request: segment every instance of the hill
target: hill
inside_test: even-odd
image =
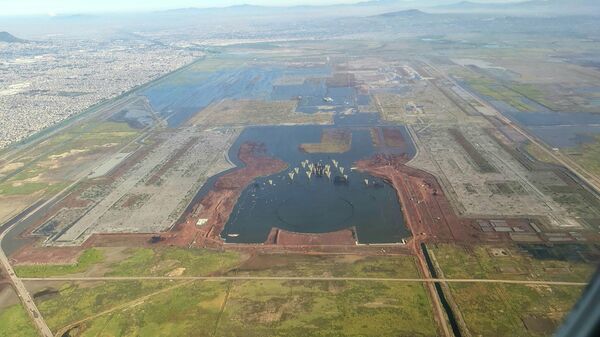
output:
[[[468,1],[463,1],[452,4],[436,6],[431,9],[437,12],[492,13],[524,15],[583,15],[600,16],[600,1],[594,0],[529,0],[527,1],[508,3],[484,3]]]
[[[5,31],[1,31],[3,32],[0,32],[0,42],[13,43],[27,43],[28,41],[21,39],[20,39]]]
[[[416,9],[411,9],[407,10],[404,10],[392,12],[384,13],[377,16],[382,17],[396,17],[411,18],[420,17],[428,15],[428,13],[426,13],[420,10]]]

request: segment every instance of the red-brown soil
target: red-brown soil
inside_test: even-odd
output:
[[[399,129],[391,128],[382,128],[382,132],[384,140],[386,146],[391,147],[403,148],[406,147],[406,142],[403,135]]]
[[[300,144],[299,149],[304,152],[309,153],[341,153],[349,151],[350,149],[352,138],[352,133],[346,129],[333,129],[323,129],[321,136],[320,143],[306,143]]]
[[[351,245],[355,245],[356,241],[354,231],[351,229],[346,229],[328,233],[316,234],[299,233],[273,228],[269,234],[266,244],[273,244],[285,246],[291,245],[292,246],[313,246],[315,245],[320,246]]]
[[[432,240],[441,241],[472,241],[477,239],[478,230],[470,219],[464,219],[457,216],[442,190],[435,177],[425,172],[405,165],[407,158],[403,156],[391,156],[377,155],[371,159],[359,161],[356,165],[359,169],[387,180],[395,188],[404,212],[405,223],[413,234],[412,241],[419,242]]]
[[[11,256],[11,260],[18,264],[42,264],[46,263],[57,264],[68,264],[75,263],[84,248],[82,247],[46,247],[26,246],[25,249],[20,249]]]
[[[238,156],[245,166],[222,176],[216,181],[213,187],[186,218],[185,221],[175,227],[176,235],[166,240],[167,244],[190,246],[213,246],[223,244],[219,236],[243,189],[249,185],[255,178],[276,173],[286,168],[287,164],[281,160],[267,156],[264,144],[247,142],[241,145]],[[198,219],[208,219],[203,226],[196,226]]]
[[[383,136],[382,136],[379,128],[371,128],[370,131],[371,140],[374,147],[381,147],[382,145]]]

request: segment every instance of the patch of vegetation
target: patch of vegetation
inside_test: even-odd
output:
[[[6,173],[7,177],[0,185],[0,195],[21,195],[26,196],[37,192],[44,191],[45,195],[52,195],[69,185],[69,180],[60,178],[65,175],[61,172],[75,165],[81,165],[83,159],[87,159],[92,150],[101,151],[129,142],[138,135],[139,131],[129,127],[126,123],[110,122],[103,122],[75,125],[39,144],[30,152],[28,156],[20,159],[24,165]]]
[[[77,148],[89,148],[112,145],[124,144],[134,138],[139,134],[139,130],[134,129],[127,124],[122,122],[105,121],[91,126],[86,124],[69,131],[73,139],[73,145]]]
[[[410,256],[372,256],[366,257],[355,255],[331,256],[333,255],[258,254],[245,261],[242,265],[229,273],[231,275],[278,276],[305,276],[338,277],[367,277],[396,278],[412,278],[419,277],[414,258]]]
[[[314,281],[244,281],[214,282],[198,281],[148,298],[136,305],[98,317],[86,324],[81,336],[95,336],[99,334],[113,336],[135,335],[146,336],[241,336],[245,337],[266,336],[436,336],[436,330],[430,303],[423,286],[419,283]]]
[[[8,196],[11,195],[26,195],[34,193],[43,190],[48,187],[48,183],[34,182],[25,182],[15,183],[9,182],[7,183],[0,184],[0,194]]]
[[[19,277],[48,277],[65,275],[84,272],[94,265],[103,261],[104,259],[104,255],[102,251],[94,248],[90,248],[85,250],[78,259],[76,263],[72,264],[59,265],[49,264],[25,265],[17,265],[14,269],[16,273]]]
[[[84,283],[80,284],[68,283],[60,287],[58,294],[49,298],[36,301],[39,309],[51,330],[55,332],[67,325],[111,309],[123,304],[137,299],[143,296],[177,284],[176,282],[162,281],[111,281],[109,282],[96,283],[88,284]]]
[[[47,195],[51,195],[58,192],[62,190],[69,185],[69,182],[52,183],[36,182],[9,182],[0,184],[0,195],[10,196],[25,195],[30,195],[39,192],[43,191],[43,194]]]
[[[120,310],[97,318],[86,324],[86,328],[79,336],[163,336],[167,337],[174,336],[212,336],[225,298],[227,282],[196,282],[151,297],[137,305],[124,310]]]
[[[111,269],[109,275],[114,276],[164,276],[178,268],[185,268],[181,275],[196,276],[206,276],[217,272],[226,271],[236,266],[240,263],[241,257],[239,253],[233,252],[223,252],[200,249],[189,249],[171,247],[154,249],[144,248],[138,248],[133,250],[133,254],[125,260],[108,267]]]
[[[528,153],[532,156],[539,161],[545,162],[548,163],[557,164],[558,162],[551,156],[537,145],[533,143],[529,142],[526,146],[525,148]]]
[[[526,97],[539,102],[545,101],[543,98],[543,94],[530,85],[515,83],[508,87],[507,87],[488,78],[484,77],[467,76],[466,80],[469,86],[475,91],[481,95],[489,97],[499,101],[502,101],[510,105],[520,111],[527,112],[531,112],[535,110],[533,107],[523,101],[525,95],[520,93],[519,90],[532,95]]]
[[[16,336],[25,337],[36,337],[38,334],[25,309],[19,304],[17,304],[0,311],[0,337],[12,337]]]
[[[417,283],[411,284],[387,282],[349,282],[345,281],[327,282],[305,282],[266,281],[236,283],[230,291],[228,303],[220,323],[218,330],[222,335],[233,336],[376,336],[436,336],[436,331],[429,301],[423,286]]]
[[[320,143],[309,143],[301,144],[300,147],[302,150],[308,153],[343,153],[349,151],[351,147],[352,134],[349,130],[331,129],[325,129],[322,133]]]
[[[527,98],[545,106],[554,109],[551,102],[548,101],[545,94],[535,86],[529,83],[517,83],[513,82],[507,87],[511,90],[514,91]]]
[[[596,136],[594,142],[589,143],[585,143],[577,147],[578,148],[566,149],[565,151],[573,160],[579,164],[588,171],[596,176],[600,176],[600,136]]]
[[[468,248],[451,244],[437,244],[428,248],[434,253],[435,258],[445,277],[450,278],[459,278],[501,279],[561,281],[587,282],[596,269],[595,263],[587,263],[579,261],[560,260],[556,258],[540,259],[533,256],[527,250],[514,246],[500,248],[507,252],[507,256],[493,256],[490,246],[477,246]]]
[[[249,100],[223,100],[206,108],[200,113],[188,120],[188,124],[214,126],[235,126],[256,125],[293,124],[331,124],[333,120],[333,114],[329,113],[318,113],[308,114],[299,112],[295,112],[297,101],[271,101]]]
[[[544,326],[540,328],[553,332],[580,296],[584,287],[551,286],[468,283],[453,283],[449,285],[453,298],[458,306],[468,328],[473,336],[495,336],[499,337],[520,336],[540,336],[548,332],[525,326],[524,320],[538,319],[552,326]]]

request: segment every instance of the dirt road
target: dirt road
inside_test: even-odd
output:
[[[374,277],[327,277],[295,276],[190,276],[178,276],[174,277],[164,276],[109,276],[101,277],[59,277],[37,278],[20,278],[21,281],[35,282],[40,281],[117,281],[144,280],[191,280],[214,281],[243,280],[252,281],[262,280],[301,281],[359,281],[382,282],[422,282],[433,283],[437,282],[458,283],[495,283],[514,284],[537,285],[587,286],[587,283],[583,282],[548,281],[544,280],[515,280],[493,279],[459,279],[437,278],[396,278]]]

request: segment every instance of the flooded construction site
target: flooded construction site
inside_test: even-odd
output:
[[[287,163],[287,168],[277,173],[255,179],[241,194],[220,236],[228,243],[264,243],[273,228],[296,233],[326,233],[349,229],[353,230],[355,241],[361,243],[397,243],[410,235],[404,225],[401,208],[395,190],[383,180],[358,171],[352,165],[358,160],[367,158],[377,153],[403,154],[410,158],[414,152],[412,145],[407,143],[379,142],[380,133],[384,133],[380,128],[337,129],[333,127],[310,126],[264,127],[248,128],[242,133],[230,152],[230,157],[234,158],[241,144],[252,142],[264,144],[268,156],[280,159]],[[408,139],[404,128],[385,129],[385,136]]]

